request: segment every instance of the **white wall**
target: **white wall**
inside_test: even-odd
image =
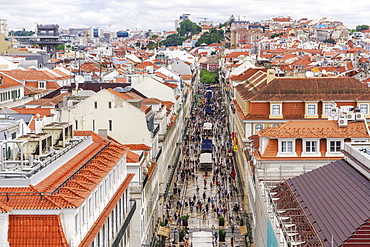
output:
[[[152,97],[165,101],[170,101],[175,103],[176,102],[174,90],[171,88],[151,78],[149,78],[140,82],[134,86],[134,88],[148,97]]]
[[[76,127],[75,121],[78,121],[78,130],[93,130],[93,119],[95,123],[95,128],[94,132],[98,133],[98,129],[108,129],[108,134],[110,136],[123,144],[145,144],[152,147],[151,133],[147,128],[146,121],[146,117],[144,112],[126,101],[115,95],[107,90],[102,90],[72,107],[63,107],[60,120],[69,122],[73,124],[74,128]],[[112,132],[108,128],[109,120],[112,120]],[[108,102],[112,102],[112,108],[108,108]],[[97,109],[94,108],[94,102],[97,102]]]

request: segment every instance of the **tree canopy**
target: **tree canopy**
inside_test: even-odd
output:
[[[160,42],[160,45],[163,45],[167,47],[169,46],[173,46],[182,45],[182,42],[187,39],[186,38],[180,37],[179,34],[172,34],[170,35],[164,40]]]
[[[9,33],[9,35],[20,36],[31,36],[36,33],[33,31],[27,31],[24,29],[21,31],[15,31],[11,30]]]
[[[356,31],[359,32],[364,30],[368,30],[369,28],[369,26],[367,25],[357,25],[356,27]]]
[[[330,38],[327,39],[323,42],[325,43],[329,43],[336,44],[336,41],[334,39]]]
[[[176,29],[179,35],[179,36],[188,38],[192,36],[201,32],[201,27],[195,23],[189,20],[190,19],[186,19],[182,21],[181,20],[179,27]]]
[[[213,84],[217,82],[218,77],[218,73],[216,72],[210,72],[207,70],[201,70],[200,75],[200,79],[201,81],[209,84]]]
[[[224,41],[224,31],[222,30],[218,30],[214,28],[211,28],[209,32],[207,32],[203,33],[203,34],[196,43],[196,44],[194,45],[199,46],[204,43],[208,45],[214,43],[220,43],[223,39]]]

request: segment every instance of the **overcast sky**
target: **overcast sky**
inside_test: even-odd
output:
[[[331,19],[341,21],[349,28],[353,28],[357,25],[370,24],[370,1],[366,0],[265,0],[228,0],[121,0],[0,0],[0,19],[7,19],[10,30],[26,28],[26,30],[34,30],[37,24],[57,24],[61,27],[67,29],[71,27],[97,27],[107,30],[115,31],[123,29],[166,31],[175,29],[175,21],[182,14],[191,14],[191,21],[198,22],[203,18],[207,18],[216,24],[225,22],[231,15],[242,20],[257,21],[269,19],[278,16],[290,16],[294,19],[306,18],[311,19],[317,19],[323,17],[327,17]]]

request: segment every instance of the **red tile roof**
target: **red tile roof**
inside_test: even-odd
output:
[[[287,122],[275,127],[271,128],[267,128],[257,132],[260,137],[287,138],[351,138],[370,138],[367,132],[366,126],[363,121],[355,122],[349,122],[346,127],[338,127],[338,121],[334,120],[296,120]]]
[[[284,77],[282,78],[276,78],[270,82],[263,85],[255,90],[248,90],[245,83],[237,85],[235,88],[243,99],[251,101],[257,100],[268,101],[289,101],[294,100],[305,101],[314,100],[318,101],[323,100],[365,100],[369,99],[370,93],[370,88],[355,78],[347,77],[303,78],[290,78]]]
[[[5,73],[0,72],[0,76],[2,79],[2,83],[0,85],[0,89],[12,87],[18,86],[22,86],[22,83],[19,81],[15,79],[10,76],[9,76]]]
[[[55,109],[53,108],[44,108],[38,107],[36,108],[10,108],[13,110],[19,113],[20,114],[31,114],[35,115],[39,114],[40,116],[41,117],[54,115],[50,112]]]
[[[129,148],[131,150],[139,150],[137,151],[145,150],[149,150],[153,149],[151,147],[144,144],[123,144],[123,146]]]
[[[10,246],[18,247],[33,246],[37,246],[41,247],[46,246],[65,246],[65,247],[69,246],[66,239],[59,216],[60,215],[9,215],[8,241]]]
[[[126,153],[128,149],[121,145],[113,142],[108,141],[95,134],[92,134],[94,142],[69,161],[64,164],[57,170],[35,186],[25,187],[13,187],[9,188],[5,187],[0,188],[0,201],[2,204],[15,209],[50,209],[73,208],[80,206],[91,192],[102,179],[117,163]]]

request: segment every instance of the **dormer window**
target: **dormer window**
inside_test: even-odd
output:
[[[318,118],[318,106],[317,102],[306,102],[305,105],[305,118]]]
[[[270,102],[270,113],[269,118],[274,119],[279,119],[283,118],[282,111],[282,102]]]
[[[38,88],[41,89],[46,89],[46,81],[38,81]]]
[[[279,139],[278,146],[278,150],[277,157],[295,157],[297,156],[296,152],[295,148],[296,150],[295,144],[296,146],[295,139]]]

